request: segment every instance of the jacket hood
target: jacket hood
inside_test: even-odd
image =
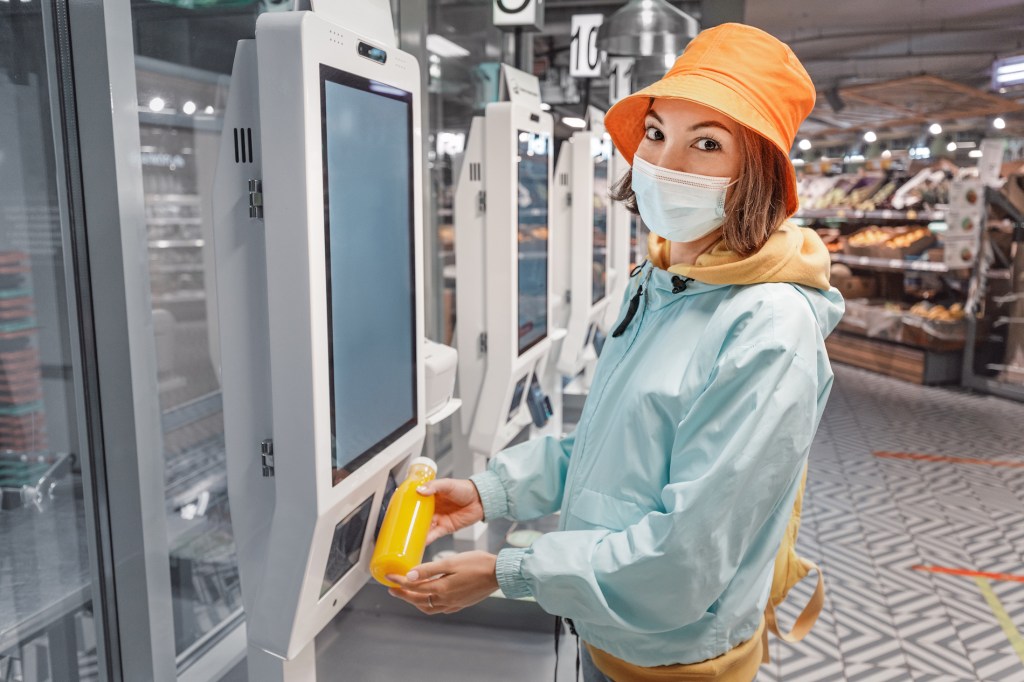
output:
[[[826,335],[832,331],[842,317],[845,308],[841,294],[829,284],[831,261],[829,252],[815,231],[786,222],[774,233],[759,251],[745,258],[730,250],[724,238],[716,243],[710,250],[699,257],[694,265],[677,264],[668,268],[668,272],[712,285],[747,285],[765,283],[788,283],[796,285],[814,311],[820,327]],[[662,238],[651,232],[649,248],[653,253],[664,247]]]

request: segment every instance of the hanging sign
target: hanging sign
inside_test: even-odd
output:
[[[997,138],[993,139],[986,138],[981,141],[980,150],[982,154],[978,161],[979,176],[983,185],[997,186],[999,179],[1007,140]]]
[[[493,0],[493,9],[492,16],[494,25],[498,27],[527,27],[531,29],[539,30],[543,29],[544,15],[544,7],[543,0]]]
[[[570,75],[574,77],[591,78],[600,76],[600,54],[597,47],[597,35],[604,18],[604,14],[587,14],[583,15],[573,15],[571,20]]]
[[[541,102],[539,81],[537,77],[514,68],[506,64],[501,64],[500,95],[504,101],[520,103],[539,110]]]
[[[613,104],[632,92],[632,74],[634,62],[633,58],[614,57],[609,59],[609,103]]]
[[[973,267],[977,258],[985,211],[984,186],[978,178],[952,181],[950,189],[950,205],[947,214],[947,230],[944,236],[945,250],[944,261],[949,268],[956,269]]]

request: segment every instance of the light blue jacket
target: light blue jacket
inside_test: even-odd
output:
[[[802,470],[834,379],[823,343],[845,311],[841,295],[792,284],[710,285],[691,280],[685,292],[673,293],[672,274],[648,264],[632,279],[628,299],[644,284],[639,310],[623,335],[607,340],[576,432],[564,438],[542,437],[501,452],[473,480],[480,493],[487,519],[498,517],[527,520],[561,511],[559,530],[542,536],[528,549],[504,549],[498,554],[497,579],[505,595],[514,598],[532,595],[546,612],[572,619],[582,640],[641,667],[696,662],[716,657],[750,638],[759,626],[770,588],[774,559],[790,517]]]

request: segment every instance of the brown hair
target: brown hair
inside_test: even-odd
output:
[[[790,188],[789,158],[767,139],[743,126],[738,127],[742,162],[739,176],[727,195],[725,207],[724,238],[730,250],[744,257],[759,251],[787,217],[786,198]],[[631,213],[638,213],[635,193],[632,188],[632,169],[629,169],[613,187],[610,195],[612,199],[622,202]]]

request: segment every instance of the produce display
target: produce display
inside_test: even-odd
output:
[[[955,303],[947,308],[942,305],[934,305],[925,301],[921,301],[910,308],[910,314],[932,321],[945,322],[957,322],[965,319],[965,313],[960,303]]]
[[[893,239],[894,232],[877,226],[870,226],[863,230],[850,236],[848,240],[849,245],[860,248],[881,245]]]
[[[922,239],[930,236],[930,230],[925,227],[921,227],[904,234],[894,237],[884,243],[885,247],[898,249],[907,247]]]

